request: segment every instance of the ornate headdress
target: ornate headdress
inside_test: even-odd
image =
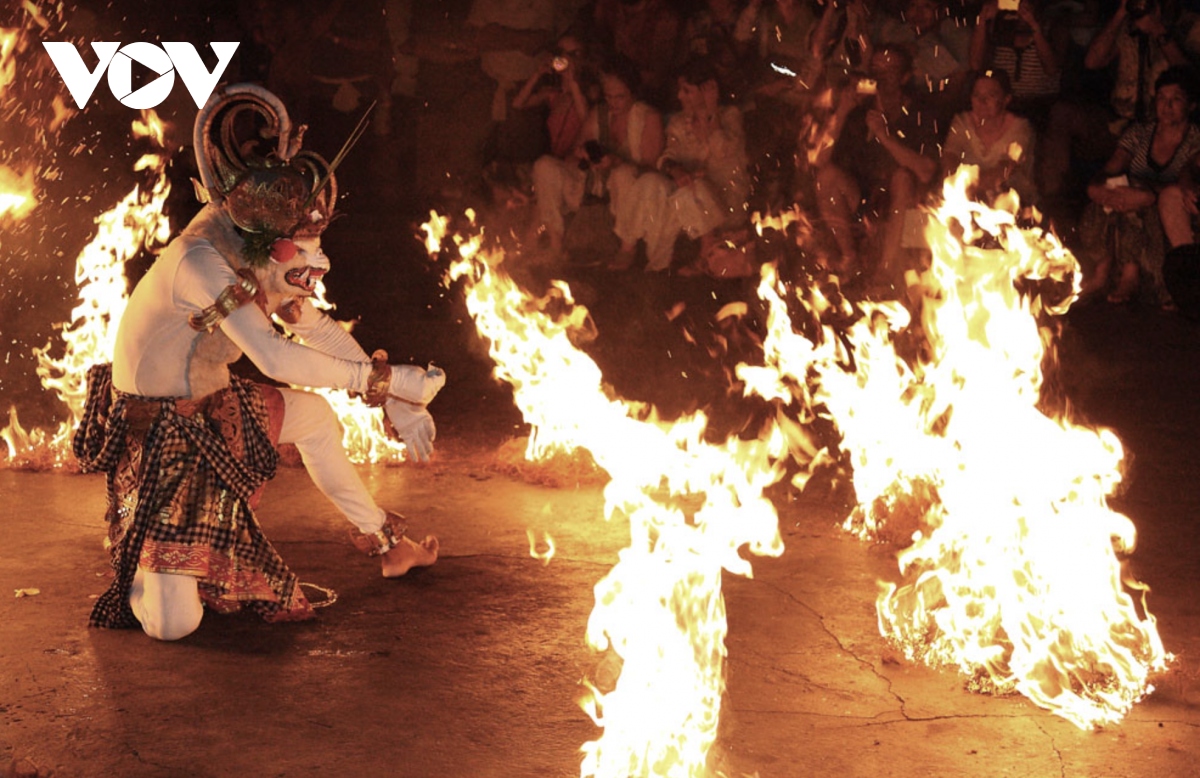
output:
[[[249,264],[264,264],[276,239],[319,236],[333,217],[337,196],[337,185],[334,170],[365,125],[365,119],[332,163],[312,151],[300,150],[306,126],[293,127],[284,105],[275,94],[256,84],[235,84],[218,89],[196,118],[193,139],[200,181],[194,182],[198,200],[221,203],[246,238],[245,255]]]

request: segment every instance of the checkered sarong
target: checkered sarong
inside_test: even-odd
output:
[[[106,472],[108,491],[107,516],[114,580],[93,608],[89,624],[101,627],[138,627],[127,598],[138,566],[150,571],[197,576],[202,599],[209,608],[225,612],[248,606],[269,621],[307,618],[313,613],[295,578],[264,535],[251,507],[251,497],[275,472],[278,456],[268,436],[268,416],[259,385],[233,376],[230,387],[197,401],[170,398],[147,398],[116,391],[111,384],[111,365],[103,364],[89,369],[87,405],[72,446],[84,472]]]

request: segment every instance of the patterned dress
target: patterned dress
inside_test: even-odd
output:
[[[270,438],[269,398],[273,390],[233,376],[230,387],[198,400],[140,397],[113,389],[110,364],[102,364],[89,370],[87,406],[72,446],[84,472],[103,472],[107,475],[109,542],[114,580],[92,609],[91,626],[117,628],[140,626],[127,601],[137,567],[154,572],[197,576],[204,605],[220,613],[247,607],[269,621],[308,619],[314,614],[295,577],[265,537],[252,509],[258,491],[274,474],[279,457]]]

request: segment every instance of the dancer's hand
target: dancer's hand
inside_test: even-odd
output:
[[[412,403],[425,405],[431,402],[444,385],[446,380],[445,372],[431,364],[427,370],[415,365],[392,365],[392,373],[388,390],[389,396]]]
[[[405,444],[414,461],[421,463],[427,463],[431,461],[434,448],[433,443],[436,437],[436,426],[430,413],[424,405],[418,405],[390,398],[384,405],[385,413],[394,430]]]

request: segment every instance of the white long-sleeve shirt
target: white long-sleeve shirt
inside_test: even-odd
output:
[[[113,383],[118,390],[145,396],[166,397],[200,397],[228,383],[226,364],[237,360],[238,352],[245,353],[264,374],[276,380],[297,386],[341,388],[364,392],[372,366],[368,357],[348,333],[306,301],[303,305],[300,323],[292,329],[316,348],[283,338],[257,304],[245,304],[220,322],[218,333],[197,332],[189,325],[189,316],[213,304],[222,291],[239,280],[234,271],[209,240],[185,234],[171,243],[135,288],[118,328],[113,361]]]

